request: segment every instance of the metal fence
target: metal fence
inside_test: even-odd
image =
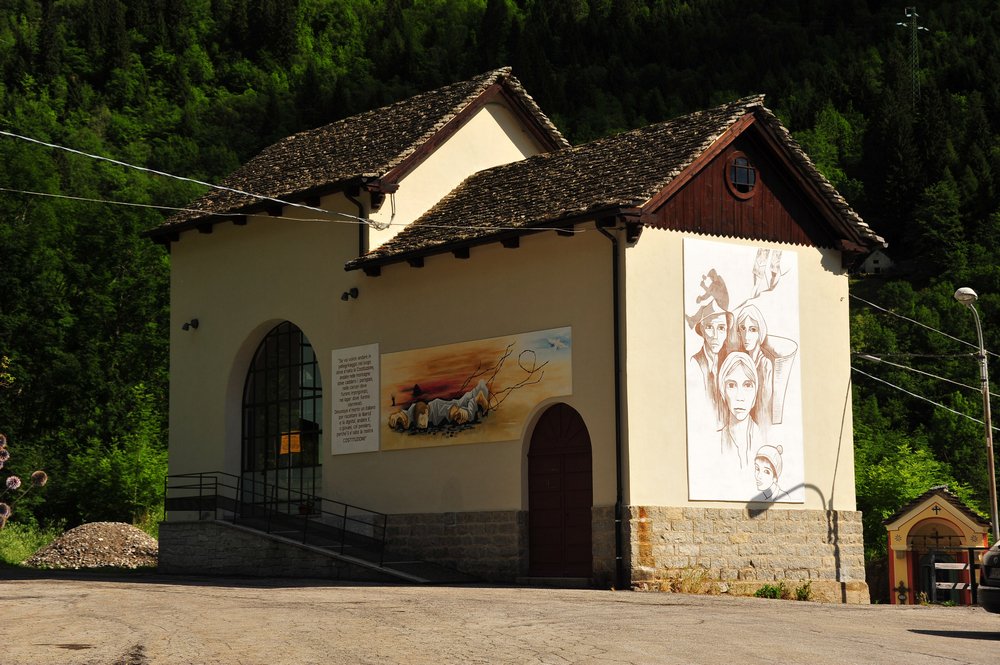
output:
[[[971,592],[971,601],[973,605],[978,604],[978,589],[979,585],[978,572],[981,568],[981,555],[989,549],[985,547],[940,547],[930,551],[928,561],[921,565],[921,580],[929,579],[930,602],[935,603],[939,602],[939,592],[961,592],[967,590]],[[949,556],[949,553],[961,553],[965,554],[966,561],[944,561],[938,559],[942,557],[951,559],[959,557]],[[955,580],[939,581],[939,575],[942,571],[950,578],[957,576],[964,579]]]
[[[219,471],[168,475],[165,481],[165,507],[167,512],[197,512],[199,519],[223,520],[325,549],[360,558],[383,565],[385,549],[387,518],[385,514],[264,481],[249,479]]]

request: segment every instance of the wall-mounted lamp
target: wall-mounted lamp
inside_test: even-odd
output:
[[[194,318],[189,321],[182,324],[181,328],[184,332],[192,329],[198,329],[199,325],[199,320],[196,318]]]
[[[358,298],[359,292],[358,288],[354,287],[342,293],[341,298],[342,301],[347,301],[350,299],[354,299]]]

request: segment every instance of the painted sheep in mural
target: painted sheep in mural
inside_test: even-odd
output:
[[[480,380],[476,386],[458,398],[445,400],[438,398],[427,401],[420,400],[412,403],[406,408],[395,411],[388,416],[388,426],[396,431],[423,430],[451,425],[463,425],[477,422],[488,414],[490,407],[490,393],[486,380]]]

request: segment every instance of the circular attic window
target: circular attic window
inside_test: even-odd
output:
[[[739,198],[744,199],[750,198],[754,193],[757,180],[757,174],[756,169],[745,154],[741,152],[734,152],[730,157],[727,164],[726,177],[727,185],[732,194]]]

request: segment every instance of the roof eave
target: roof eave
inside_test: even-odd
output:
[[[274,202],[256,202],[250,205],[209,213],[180,222],[161,225],[143,233],[144,236],[161,243],[173,241],[166,239],[182,232],[197,229],[235,219],[258,215],[279,216],[285,204]],[[317,208],[321,197],[358,188],[363,188],[371,191],[389,193],[396,191],[398,186],[385,182],[382,178],[369,174],[360,174],[349,178],[282,196],[280,198],[288,203],[309,205]]]
[[[759,116],[760,121],[754,124],[761,136],[765,138],[782,161],[788,171],[794,175],[801,188],[824,215],[837,237],[837,249],[849,254],[864,253],[876,248],[883,248],[887,246],[886,241],[872,230],[850,206],[844,199],[843,204],[850,212],[840,210],[822,189],[822,183],[830,188],[838,197],[842,197],[810,160],[807,154],[794,144],[794,139],[786,130],[782,129],[788,136],[779,136],[769,121],[768,115],[774,115],[762,107],[751,111]],[[866,235],[861,231],[861,227],[868,228],[872,235]],[[792,154],[796,147],[800,155]],[[851,219],[850,214],[854,215],[857,219]],[[806,164],[801,163],[802,158],[806,160]]]
[[[345,271],[361,270],[370,271],[379,270],[388,265],[413,261],[426,258],[430,256],[455,252],[479,246],[501,242],[507,239],[554,230],[564,230],[582,223],[621,216],[638,218],[641,212],[638,207],[615,205],[545,220],[520,228],[504,230],[474,238],[450,241],[423,248],[395,253],[382,257],[367,258],[363,256],[348,262],[345,266]]]

